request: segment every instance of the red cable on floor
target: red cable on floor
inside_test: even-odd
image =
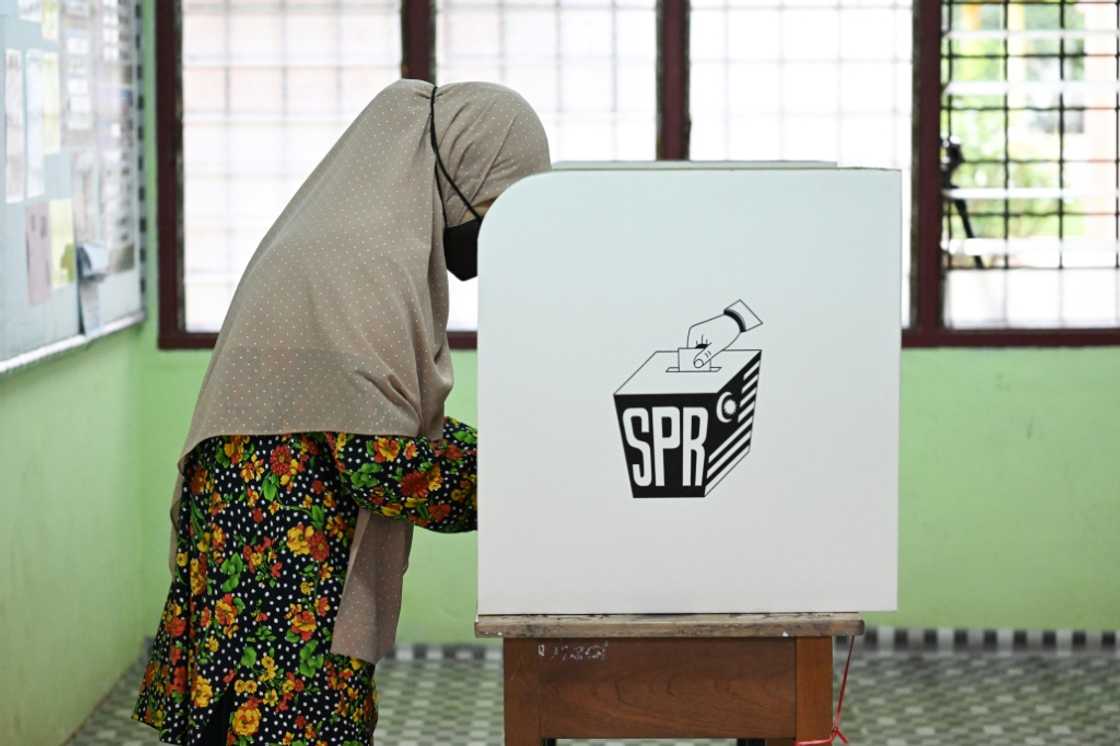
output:
[[[850,742],[841,730],[840,726],[843,703],[851,660],[854,648],[855,636],[851,635],[849,641],[849,649],[842,677],[838,700],[831,733],[828,738],[812,740],[796,740],[793,746],[831,746],[838,737],[844,745]]]

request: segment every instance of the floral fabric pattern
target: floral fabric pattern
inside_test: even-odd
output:
[[[433,442],[423,438],[368,437],[337,433],[325,434],[332,455],[352,498],[363,507],[390,517],[402,517],[419,527],[446,533],[477,530],[476,482],[477,478],[477,435],[473,429],[451,418],[446,418],[442,440]]]
[[[331,633],[345,579],[350,544],[359,506],[433,531],[458,532],[476,528],[476,432],[468,426],[447,417],[443,439],[328,433],[212,437],[196,446],[185,465],[175,576],[172,581],[131,718],[157,728],[163,741],[182,745],[202,743],[213,714],[231,713],[223,745],[280,744],[287,746],[363,746],[369,742],[377,722],[378,693],[372,663],[330,653]]]

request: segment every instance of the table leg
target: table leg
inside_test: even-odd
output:
[[[805,637],[796,639],[796,740],[812,740],[828,738],[832,729],[833,676],[832,665],[832,647],[833,641],[831,637]]]
[[[505,639],[503,652],[504,686],[504,712],[505,746],[555,746],[555,740],[542,739],[540,732],[539,679],[534,657],[535,641],[530,639]]]

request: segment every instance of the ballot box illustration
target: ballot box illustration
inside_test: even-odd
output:
[[[897,170],[832,167],[827,164],[698,164],[665,166],[657,164],[584,164],[523,178],[493,202],[479,236],[477,391],[479,440],[478,614],[630,614],[882,611],[895,609],[897,598],[898,402],[902,297],[902,179]]]
[[[691,370],[679,352],[656,352],[613,394],[633,497],[701,497],[709,493],[750,451],[761,364],[761,350],[728,350],[721,351],[703,371]]]
[[[754,426],[754,417],[761,366],[761,350],[729,349],[748,333],[763,325],[761,319],[741,298],[730,304],[723,312],[689,326],[685,346],[674,351],[656,351],[613,393],[633,497],[703,497],[749,452]]]

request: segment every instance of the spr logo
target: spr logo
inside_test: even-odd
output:
[[[613,393],[631,490],[634,497],[704,497],[750,452],[761,365],[761,350],[731,348],[741,334],[762,324],[756,315],[740,300],[725,309],[724,313],[690,327],[687,346],[673,351],[656,351]]]

